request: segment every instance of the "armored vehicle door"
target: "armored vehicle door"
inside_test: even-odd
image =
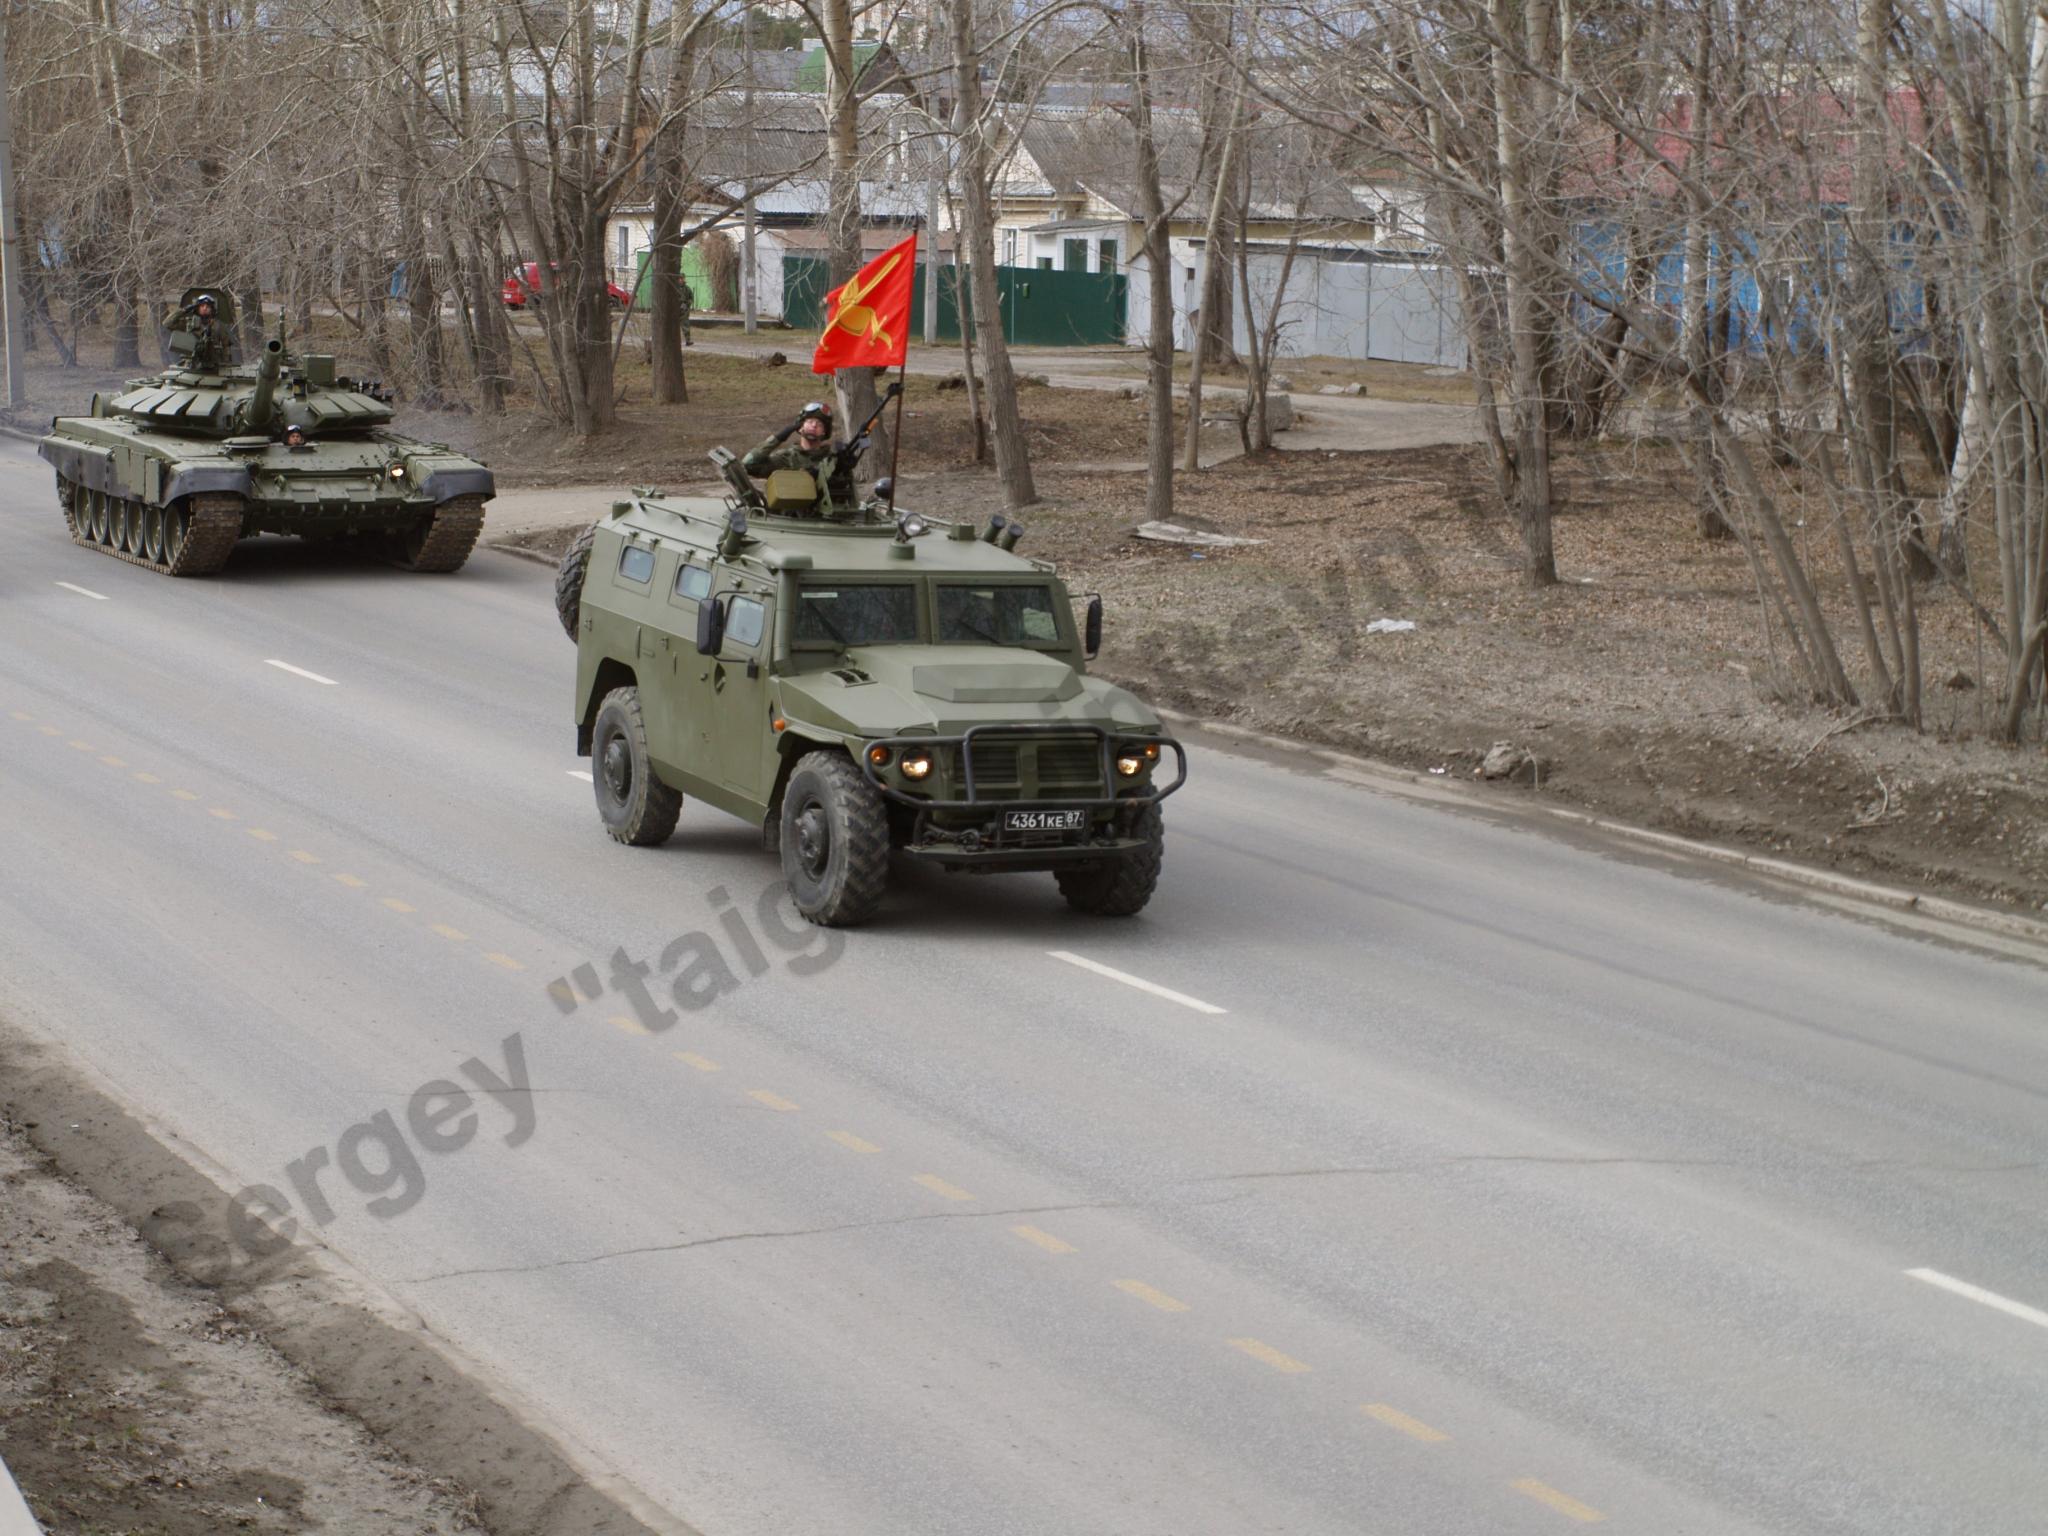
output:
[[[773,604],[768,591],[721,571],[716,594],[725,607],[724,637],[720,652],[711,662],[708,696],[704,698],[705,719],[717,754],[717,775],[729,791],[753,804],[766,804],[773,750],[768,704]]]

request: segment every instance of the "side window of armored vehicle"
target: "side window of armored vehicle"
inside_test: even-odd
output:
[[[806,584],[799,590],[793,637],[794,644],[836,647],[890,643],[915,643],[920,639],[916,584],[909,583],[870,584],[864,583]]]
[[[629,543],[622,548],[619,563],[619,575],[623,580],[644,586],[652,580],[655,564],[655,553],[650,547]]]
[[[726,624],[725,637],[729,644],[750,648],[758,645],[765,631],[766,615],[765,605],[757,598],[735,594],[730,599]]]
[[[981,586],[951,583],[937,587],[938,640],[942,643],[989,643],[1008,646],[1057,647],[1061,645],[1058,613],[1050,587],[1038,584],[1020,584]]]
[[[709,568],[685,560],[679,567],[674,587],[674,596],[693,602],[700,601],[710,592],[713,582],[713,576]]]

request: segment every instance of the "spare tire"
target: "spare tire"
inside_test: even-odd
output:
[[[555,582],[555,603],[560,621],[567,635],[574,641],[578,635],[580,616],[580,596],[590,558],[597,525],[594,523],[579,534],[562,556]]]

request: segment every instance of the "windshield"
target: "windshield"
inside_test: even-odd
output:
[[[1060,643],[1059,626],[1051,590],[1048,586],[1026,584],[983,586],[948,584],[938,587],[937,605],[940,642],[975,642],[1034,647],[1056,646]]]
[[[793,639],[796,643],[819,642],[842,646],[915,642],[920,639],[915,584],[850,584],[800,587]]]

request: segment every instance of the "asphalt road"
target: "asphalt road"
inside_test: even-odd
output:
[[[1645,1533],[2039,1533],[2048,1496],[2048,977],[2040,970],[1672,868],[1378,795],[1318,772],[1202,748],[1171,807],[1164,888],[1137,921],[1069,915],[1044,876],[982,881],[910,871],[874,927],[829,942],[758,903],[776,872],[743,826],[692,806],[668,848],[627,851],[601,835],[568,722],[572,651],[553,622],[544,568],[486,551],[456,578],[403,577],[274,540],[245,545],[220,579],[174,582],[72,547],[32,453],[0,449],[0,1010],[67,1046],[237,1184],[270,1185],[289,1213],[659,1505],[710,1533],[1548,1533],[1592,1522]],[[548,986],[588,961],[601,992],[565,1015]]]

